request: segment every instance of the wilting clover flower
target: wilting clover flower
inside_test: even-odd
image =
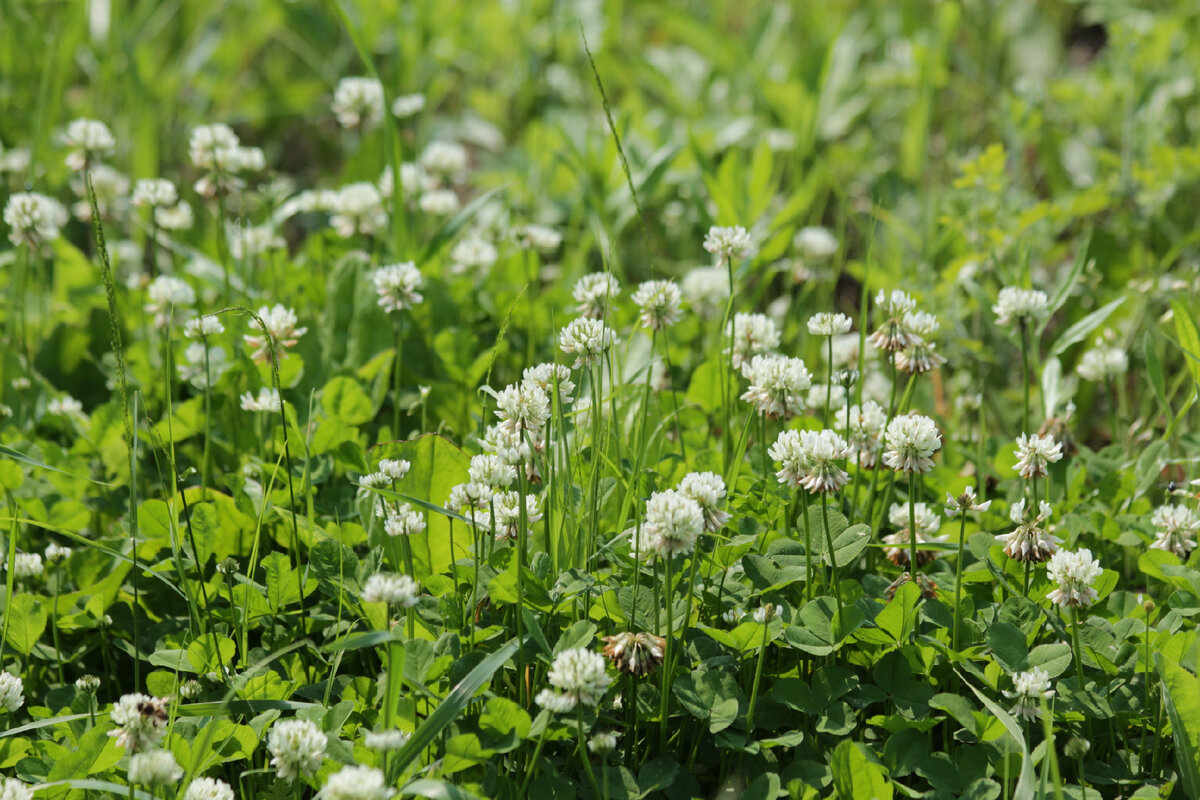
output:
[[[719,267],[705,266],[692,269],[684,277],[681,284],[681,294],[692,309],[702,317],[710,318],[720,314],[730,295],[730,285],[727,271]]]
[[[210,778],[197,778],[190,783],[183,796],[183,800],[234,800],[235,796],[231,786],[222,780]]]
[[[551,409],[550,399],[544,391],[533,383],[524,382],[510,385],[496,395],[496,415],[501,421],[501,426],[510,431],[519,435],[528,433],[537,439],[550,417]]]
[[[906,566],[910,563],[913,538],[909,526],[909,507],[905,504],[895,503],[889,509],[889,522],[899,530],[883,538],[883,542],[889,546],[885,551],[886,557],[898,566]],[[946,537],[936,535],[941,525],[941,519],[925,502],[914,503],[912,510],[916,525],[916,544],[943,543]],[[918,567],[936,559],[936,550],[923,550],[918,547],[916,556]]]
[[[848,407],[843,406],[838,410],[837,429],[850,432],[847,441],[850,452],[850,457],[867,469],[875,465],[882,445],[882,437],[887,420],[885,411],[879,404],[871,400],[865,400],[862,404]]]
[[[677,488],[679,493],[692,500],[700,507],[704,521],[704,529],[711,532],[721,529],[730,518],[730,514],[718,508],[726,495],[726,487],[722,477],[712,472],[693,473],[684,476]]]
[[[247,391],[240,396],[240,408],[245,411],[258,412],[279,412],[282,407],[282,401],[277,389],[264,387],[260,389],[256,396]]]
[[[756,355],[765,354],[773,350],[779,345],[780,335],[777,327],[771,319],[763,314],[745,313],[737,313],[727,326],[725,333],[732,342],[732,368],[739,370]],[[725,352],[730,353],[728,347]]]
[[[772,603],[767,603],[754,610],[751,614],[751,618],[755,623],[762,624],[767,624],[779,614],[781,608],[777,605]]]
[[[888,294],[881,290],[875,299],[877,315],[882,315],[884,320],[868,339],[880,351],[895,353],[904,349],[914,342],[914,336],[905,324],[905,317],[915,309],[915,302],[907,293],[897,289]]]
[[[1059,550],[1051,557],[1047,565],[1047,575],[1058,586],[1046,596],[1053,602],[1064,607],[1080,607],[1093,605],[1098,596],[1091,583],[1102,574],[1103,570],[1098,561],[1093,558],[1089,548],[1074,552]]]
[[[424,278],[413,262],[402,262],[381,267],[373,271],[371,275],[378,297],[378,303],[385,311],[396,312],[411,308],[424,300],[419,290],[424,286]]]
[[[960,514],[965,514],[969,512],[983,512],[988,510],[992,501],[979,502],[973,486],[967,486],[961,495],[956,498],[947,491],[947,502],[945,510],[947,518],[953,518]]]
[[[379,752],[386,752],[396,750],[404,746],[410,738],[408,732],[393,728],[379,731],[369,731],[364,734],[364,746]]]
[[[805,259],[813,261],[821,261],[829,258],[836,254],[838,249],[838,241],[831,231],[823,227],[810,226],[800,229],[793,238],[793,245]]]
[[[742,366],[742,373],[750,382],[749,388],[741,395],[741,399],[751,403],[759,413],[770,419],[790,417],[804,412],[804,396],[812,384],[810,375],[803,361],[797,358],[788,358],[773,354],[755,355],[749,363]]]
[[[168,720],[167,707],[168,700],[138,693],[124,695],[115,703],[109,717],[118,727],[108,732],[108,736],[116,738],[116,745],[132,752],[138,752],[157,746],[165,734]]]
[[[1013,467],[1018,471],[1022,478],[1031,479],[1047,476],[1047,465],[1061,460],[1063,456],[1061,443],[1056,442],[1052,436],[1035,434],[1027,436],[1023,434],[1017,438],[1016,454],[1019,462]]]
[[[522,374],[523,382],[537,387],[543,391],[547,397],[553,397],[556,383],[560,403],[567,404],[571,402],[575,385],[571,378],[571,369],[565,365],[550,363],[544,363],[525,369]]]
[[[419,584],[411,576],[382,573],[377,573],[370,576],[365,583],[362,592],[362,600],[366,602],[381,603],[402,608],[411,608],[417,604],[419,597]]]
[[[1200,516],[1186,506],[1163,506],[1156,509],[1152,516],[1152,523],[1156,529],[1157,536],[1149,546],[1154,549],[1158,549],[1174,553],[1182,559],[1186,559],[1188,555],[1197,545],[1196,536],[1200,529]]]
[[[1040,501],[1037,516],[1032,520],[1027,520],[1026,501],[1022,499],[1013,504],[1010,510],[1010,520],[1017,526],[1014,531],[996,537],[1004,544],[1004,551],[1007,556],[1021,562],[1043,562],[1057,552],[1062,540],[1048,531],[1042,524],[1052,515],[1052,507],[1045,501]]]
[[[568,693],[559,693],[549,689],[542,689],[534,699],[536,704],[551,713],[567,713],[573,710],[578,704],[578,700],[575,695]]]
[[[59,237],[61,228],[66,225],[69,219],[66,209],[58,201],[39,193],[27,192],[21,192],[11,195],[5,207],[3,217],[6,224],[10,227],[9,240],[16,246],[27,245],[32,249],[40,249]]]
[[[277,356],[281,358],[286,356],[286,349],[295,345],[300,337],[307,332],[307,327],[297,327],[298,319],[294,311],[280,304],[270,307],[260,307],[257,313],[270,336],[278,347]],[[256,361],[262,362],[268,359],[269,349],[268,336],[256,334],[244,334],[244,342],[253,349],[252,358]],[[252,323],[257,327],[257,320]]]
[[[925,473],[932,469],[933,461],[931,457],[941,446],[941,437],[933,420],[923,415],[913,414],[893,418],[887,427],[885,436],[887,448],[882,456],[885,465],[897,471]]]
[[[23,679],[7,671],[0,670],[0,707],[9,712],[15,712],[24,704],[23,687]]]
[[[355,182],[339,188],[330,199],[330,224],[341,238],[349,238],[357,234],[372,235],[380,232],[386,227],[388,218],[383,205],[383,198],[379,189],[373,184],[364,182]]]
[[[67,167],[76,172],[83,171],[96,160],[111,155],[115,148],[116,142],[112,133],[104,123],[96,120],[80,118],[69,123],[61,138],[63,145],[71,149],[65,160]]]
[[[1039,290],[1030,290],[1013,287],[1002,288],[992,309],[997,317],[997,324],[1006,325],[1014,321],[1024,323],[1044,317],[1049,310],[1048,298],[1045,293]]]
[[[696,541],[705,524],[704,514],[699,504],[690,497],[678,490],[667,490],[653,493],[646,504],[643,529],[650,546],[661,554],[668,557],[675,554],[688,554],[694,550]]]
[[[378,80],[362,77],[348,77],[340,80],[335,90],[331,107],[341,126],[348,129],[367,128],[375,127],[382,119],[384,108],[384,89]]]
[[[165,208],[174,205],[178,200],[176,185],[169,180],[161,178],[152,178],[150,179],[140,179],[135,183],[132,196],[132,203],[139,207]]]
[[[605,643],[603,654],[618,671],[637,676],[648,674],[657,668],[663,660],[665,649],[665,638],[648,633],[624,632],[602,638]]]
[[[520,531],[521,515],[521,497],[519,492],[510,490],[496,493],[487,506],[475,512],[474,517],[477,525],[482,528],[492,530],[496,540],[515,539]],[[527,528],[542,519],[539,497],[528,493],[525,497],[525,520]]]
[[[464,147],[456,142],[436,140],[430,143],[419,157],[418,163],[426,172],[443,180],[456,181],[464,175],[468,166],[468,154]]]
[[[412,93],[414,94],[398,95],[393,101],[391,109],[393,116],[399,119],[407,119],[414,116],[424,109],[426,103],[426,99],[424,95],[420,93]]]
[[[561,330],[559,338],[561,351],[577,356],[572,368],[595,364],[614,341],[614,332],[599,320],[586,317],[580,317],[572,321]]]
[[[1051,681],[1048,672],[1039,667],[1034,667],[1029,671],[1013,674],[1013,692],[1005,691],[1004,695],[1008,698],[1017,701],[1009,713],[1032,720],[1036,719],[1039,715],[1041,701],[1050,699],[1054,696],[1054,692],[1051,688]]]
[[[703,242],[704,249],[718,258],[718,263],[724,264],[730,262],[734,259],[743,257],[749,248],[751,241],[748,232],[742,226],[724,227],[715,226],[710,228]]]
[[[175,783],[183,776],[184,771],[177,763],[172,751],[159,749],[133,754],[129,760],[128,773],[128,780],[131,785],[142,785],[156,787],[168,786]]]
[[[329,776],[324,786],[317,795],[318,800],[385,800],[395,794],[395,790],[387,786],[386,779],[382,771],[372,767],[357,765],[346,766]]]
[[[673,281],[658,280],[641,283],[631,298],[639,308],[639,318],[643,326],[655,331],[662,330],[678,321],[681,315],[682,294],[679,288]]]
[[[576,310],[582,317],[598,319],[602,318],[620,293],[620,287],[616,278],[610,273],[587,273],[578,280],[572,291],[572,295],[577,304]]]
[[[314,722],[304,719],[294,718],[276,722],[272,727],[268,736],[267,747],[272,756],[271,763],[276,769],[279,778],[292,782],[297,777],[307,777],[313,775],[320,767],[325,754],[327,738]]]
[[[846,315],[839,313],[820,312],[811,317],[807,323],[807,328],[810,334],[817,336],[830,336],[847,334],[852,328],[852,320]]]
[[[23,553],[17,552],[14,557],[13,566],[13,575],[15,579],[24,580],[40,577],[44,571],[42,555],[35,553]]]
[[[530,224],[513,227],[509,234],[513,242],[521,249],[534,250],[544,253],[552,252],[558,248],[562,241],[562,235],[553,229],[543,225]]]
[[[907,348],[896,353],[896,368],[904,372],[918,374],[928,372],[944,364],[946,359],[936,352],[936,346],[932,340],[932,336],[940,325],[934,316],[925,312],[910,312],[904,316],[904,326],[908,329],[910,342]]]
[[[425,518],[409,504],[405,503],[392,508],[384,521],[384,530],[387,535],[392,537],[401,536],[410,536],[423,532],[426,527]]]
[[[604,657],[585,648],[572,648],[556,654],[547,676],[548,682],[565,694],[586,705],[596,706],[611,683],[611,679],[606,672]]]
[[[1111,346],[1101,345],[1084,353],[1076,369],[1080,376],[1089,381],[1098,382],[1126,373],[1128,367],[1128,358],[1124,350]]]

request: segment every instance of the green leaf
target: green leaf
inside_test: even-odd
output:
[[[837,563],[840,567],[844,567],[854,562],[869,545],[870,541],[870,528],[865,524],[857,524],[847,528],[834,538],[833,546]],[[832,566],[832,558],[827,551],[822,555],[826,564]]]
[[[916,623],[915,611],[920,598],[920,590],[915,581],[908,581],[897,590],[893,598],[875,618],[875,625],[897,643],[906,643]]]
[[[866,748],[859,743],[844,738],[834,750],[830,763],[833,779],[833,784],[838,796],[842,800],[856,800],[860,798],[870,798],[874,800],[890,800],[893,796],[893,787],[887,776],[883,767],[864,752]]]
[[[1009,672],[1018,672],[1024,669],[1029,653],[1025,636],[1016,626],[1004,621],[997,621],[988,626],[986,637],[988,643],[997,661]]]
[[[1171,722],[1172,732],[1177,751],[1175,760],[1185,795],[1190,798],[1200,797],[1200,680],[1176,664],[1166,659],[1162,653],[1155,653],[1155,663],[1162,681],[1163,700]]]
[[[1123,303],[1126,298],[1120,297],[1088,315],[1065,330],[1056,341],[1050,352],[1050,356],[1057,356],[1063,353],[1070,346],[1082,340],[1103,323],[1113,311]]]
[[[271,609],[276,612],[289,605],[297,603],[316,588],[316,579],[311,577],[306,581],[302,593],[297,572],[290,566],[289,557],[277,550],[264,558],[260,565],[265,573],[266,596]]]
[[[36,644],[45,630],[48,616],[47,612],[48,602],[32,593],[20,593],[12,597],[6,611],[7,627],[5,640],[22,655],[28,655]]]
[[[1181,300],[1177,298],[1171,301],[1178,345],[1185,355],[1185,363],[1192,376],[1195,389],[1200,393],[1200,332],[1188,306]]]
[[[1158,355],[1157,349],[1154,344],[1152,333],[1148,330],[1144,335],[1142,341],[1142,353],[1147,369],[1147,376],[1161,410],[1169,419],[1171,414],[1170,407],[1167,397],[1166,387],[1161,360]]]
[[[964,684],[968,686],[990,713],[1000,720],[1006,731],[1019,746],[1021,754],[1021,765],[1016,787],[1012,796],[1014,800],[1033,800],[1035,795],[1033,762],[1029,752],[1028,745],[1018,724],[1008,712],[983,694],[964,678],[961,673],[958,673]]]
[[[350,425],[358,425],[368,422],[374,417],[375,409],[369,398],[357,381],[345,376],[338,376],[331,379],[324,387],[321,397],[322,408],[328,416],[338,419]]]

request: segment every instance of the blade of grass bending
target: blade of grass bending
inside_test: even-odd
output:
[[[1021,757],[1021,766],[1017,783],[1012,796],[1014,800],[1034,800],[1034,773],[1032,760],[1027,743],[1018,724],[1009,713],[974,687],[960,671],[954,670],[960,679],[977,697],[983,704],[1001,723],[1007,732],[1020,747]]]
[[[39,461],[12,448],[4,445],[0,445],[0,455],[26,464],[33,467],[58,473],[69,477],[73,479],[86,481],[95,485],[111,488],[117,488],[115,484],[97,480],[90,477],[69,472]]]

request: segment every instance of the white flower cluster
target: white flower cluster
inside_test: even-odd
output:
[[[1012,692],[1004,691],[1005,696],[1016,701],[1010,713],[1032,720],[1039,716],[1041,700],[1047,700],[1054,696],[1049,673],[1039,667],[1035,667],[1028,671],[1014,674],[1013,679],[1014,688]]]
[[[934,465],[931,457],[941,446],[942,441],[936,425],[932,419],[917,413],[893,418],[887,426],[885,437],[887,448],[883,455],[883,464],[897,471],[923,473],[930,471]]]
[[[1048,527],[1043,525],[1052,515],[1052,507],[1045,501],[1040,501],[1037,515],[1031,520],[1027,520],[1026,501],[1022,499],[1013,504],[1010,510],[1010,520],[1017,526],[1015,530],[1009,533],[997,536],[998,540],[1004,544],[1004,551],[1007,556],[1021,562],[1042,562],[1054,555],[1058,550],[1063,540],[1049,532]]]
[[[611,273],[587,273],[579,279],[572,290],[572,296],[577,304],[576,310],[583,318],[602,319],[612,307],[620,293],[620,284]]]
[[[29,192],[19,192],[11,195],[5,206],[3,217],[10,229],[9,240],[16,246],[26,245],[34,250],[39,250],[59,237],[61,228],[66,225],[69,219],[66,209],[58,201],[39,193]]]
[[[580,317],[573,320],[561,330],[559,338],[561,350],[565,353],[575,355],[574,369],[595,364],[613,344],[615,336],[613,331],[602,320],[586,317]]]
[[[280,304],[271,307],[261,306],[256,313],[278,348],[276,355],[281,358],[286,356],[286,349],[295,345],[300,337],[308,331],[307,327],[298,327],[298,318],[293,310]],[[258,333],[243,336],[246,344],[253,349],[252,358],[260,362],[268,360],[270,350],[267,336]],[[252,321],[253,330],[260,331],[256,321]]]
[[[751,241],[749,233],[742,226],[724,227],[715,226],[710,228],[703,242],[704,249],[717,257],[720,265],[745,256],[750,247]]]
[[[674,282],[665,280],[656,280],[642,283],[632,296],[632,300],[640,308],[639,318],[643,326],[656,332],[672,325],[680,319],[681,313],[682,294],[679,288]]]
[[[1098,382],[1123,374],[1128,370],[1128,357],[1123,349],[1102,344],[1084,353],[1076,369],[1080,376],[1089,381]]]
[[[1186,559],[1188,554],[1197,547],[1196,537],[1200,529],[1200,517],[1192,510],[1182,505],[1170,505],[1156,508],[1152,516],[1152,523],[1156,530],[1156,537],[1149,547],[1174,553],[1182,559]]]
[[[1091,583],[1102,574],[1103,570],[1098,561],[1093,558],[1089,548],[1074,552],[1059,550],[1051,557],[1047,565],[1048,577],[1058,585],[1047,596],[1052,602],[1065,607],[1084,607],[1092,605],[1099,596]]]
[[[845,440],[833,430],[809,431],[798,431],[789,429],[782,432],[768,451],[771,458],[781,464],[781,469],[775,473],[780,483],[796,488],[804,487],[811,493],[837,491],[848,482],[849,476],[840,466],[840,461],[849,455],[849,448]]]
[[[1018,471],[1022,478],[1029,479],[1042,478],[1046,477],[1048,464],[1060,461],[1063,456],[1061,443],[1056,442],[1052,436],[1035,434],[1027,436],[1023,434],[1017,438],[1016,454],[1019,462],[1013,467]]]
[[[556,655],[547,676],[548,682],[560,691],[556,700],[550,700],[549,706],[558,706],[554,710],[570,711],[578,702],[595,707],[612,682],[606,671],[606,661],[600,654],[581,647],[565,650]],[[537,702],[544,707],[549,707],[543,700],[544,692],[539,694]],[[544,699],[553,697],[552,693]]]
[[[413,262],[403,262],[380,267],[370,274],[377,293],[380,307],[389,312],[397,312],[412,308],[423,300],[420,290],[424,284],[424,277]]]
[[[1014,287],[1006,287],[1001,289],[992,310],[996,315],[998,324],[1007,325],[1015,321],[1022,323],[1039,320],[1048,313],[1049,303],[1047,295],[1039,290],[1031,290]]]
[[[313,722],[305,719],[295,718],[278,721],[273,725],[268,736],[267,748],[272,757],[271,762],[276,769],[279,778],[290,782],[299,777],[307,777],[316,773],[324,759],[327,737]]]
[[[812,385],[811,377],[803,361],[797,358],[789,358],[774,354],[754,355],[748,364],[743,364],[741,371],[750,384],[746,392],[741,395],[742,399],[752,404],[758,412],[769,419],[786,418],[800,414],[804,411],[806,393]]]
[[[253,412],[271,412],[278,413],[282,407],[282,400],[278,391],[273,388],[264,387],[259,390],[257,397],[248,391],[242,394],[239,399],[241,409]]]
[[[330,224],[341,238],[348,238],[358,235],[374,235],[384,230],[387,226],[388,218],[384,209],[382,192],[374,184],[363,182],[356,182],[344,186],[335,191],[328,199],[328,209],[330,213]]]
[[[98,120],[79,118],[69,123],[61,138],[63,145],[71,149],[64,161],[70,170],[80,172],[94,164],[95,160],[111,155],[115,148],[116,140],[107,126]]]
[[[23,687],[23,682],[21,678],[5,670],[0,670],[0,707],[11,713],[15,712],[24,704]]]
[[[136,693],[123,695],[115,704],[110,713],[111,720],[118,727],[108,732],[108,736],[116,738],[116,745],[132,752],[138,752],[152,748],[159,744],[165,734],[168,720],[167,709],[167,700],[143,694]]]
[[[780,344],[780,334],[775,322],[763,314],[751,313],[737,313],[725,329],[726,338],[732,342],[732,368],[739,370],[755,356],[765,354],[774,350]],[[728,347],[725,352],[730,353]]]
[[[231,193],[244,188],[244,183],[239,176],[243,173],[261,171],[265,166],[265,159],[262,151],[255,147],[243,147],[238,137],[229,126],[222,123],[193,127],[189,139],[189,156],[193,164],[207,172],[196,182],[194,189],[202,196],[213,197],[220,193]]]
[[[382,85],[375,79],[363,77],[348,77],[340,80],[335,90],[331,107],[340,125],[348,129],[367,129],[375,127],[383,119],[384,107],[384,94]]]
[[[698,502],[680,490],[672,489],[653,493],[646,503],[642,534],[648,546],[666,557],[676,554],[687,554],[693,551],[698,537],[705,527],[705,515]]]
[[[130,785],[141,785],[155,787],[164,787],[174,784],[183,777],[184,772],[177,762],[172,752],[164,749],[158,749],[133,754],[129,761],[127,777]]]
[[[847,443],[850,450],[849,458],[864,468],[874,467],[881,449],[884,430],[887,420],[885,411],[877,402],[867,399],[861,405],[841,406],[838,411],[837,422],[837,429],[849,432]]]
[[[721,529],[728,521],[731,514],[719,508],[726,495],[726,487],[723,479],[714,472],[688,473],[680,482],[677,488],[680,494],[692,500],[700,507],[703,517],[705,530],[712,532]]]
[[[382,771],[372,767],[357,765],[350,765],[343,768],[329,776],[325,784],[316,797],[320,800],[386,800],[395,794],[395,790],[387,786],[386,779]]]

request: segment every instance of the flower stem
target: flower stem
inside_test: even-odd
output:
[[[756,705],[763,669],[768,641],[769,620],[762,623],[763,633],[752,685],[746,721],[747,731],[752,732],[754,728],[754,720]]]
[[[665,638],[660,705],[660,747],[665,752],[667,745],[669,729],[668,714],[671,683],[671,665],[674,654],[675,646],[673,639],[673,588],[672,584],[673,574],[672,566],[673,560],[672,555],[667,555],[663,558],[665,573],[664,587],[666,634]]]
[[[806,604],[812,600],[812,587],[814,575],[812,556],[811,534],[807,494],[802,489],[799,493],[801,501],[801,511],[803,516],[805,557],[806,568],[805,599]]]
[[[1023,398],[1023,422],[1022,433],[1028,435],[1030,431],[1030,385],[1029,362],[1029,338],[1026,320],[1022,317],[1020,323],[1022,366]]]
[[[835,598],[837,604],[838,622],[833,633],[840,639],[843,622],[843,608],[838,567],[836,555],[828,517],[827,504],[827,492],[821,492],[821,501],[822,519],[831,568],[831,580],[833,584]]]
[[[910,577],[915,583],[918,573],[917,542],[917,533],[915,517],[916,477],[916,472],[909,472],[908,502],[909,508],[910,568]]]
[[[961,517],[958,544],[958,557],[956,567],[955,600],[954,611],[954,626],[952,636],[952,647],[958,653],[961,619],[962,572],[964,559],[964,549],[966,518],[966,510],[960,510]]]

